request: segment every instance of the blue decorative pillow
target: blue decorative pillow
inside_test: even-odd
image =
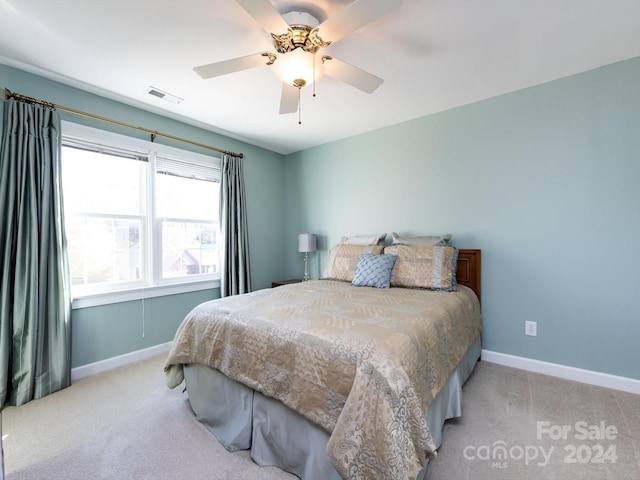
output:
[[[376,254],[360,254],[359,259],[353,279],[352,285],[357,286],[366,286],[380,288],[389,288],[393,269],[396,259],[396,255],[386,254],[374,255]]]

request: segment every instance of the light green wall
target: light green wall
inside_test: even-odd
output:
[[[165,343],[173,339],[179,324],[189,311],[198,304],[219,297],[219,290],[215,289],[153,298],[78,309],[72,312],[72,367],[84,365]]]
[[[245,186],[247,197],[252,284],[254,289],[269,287],[273,279],[283,278],[286,272],[282,239],[284,228],[284,160],[282,155],[164,117],[0,64],[0,87],[5,87],[14,92],[158,131],[168,133],[201,143],[244,154]],[[142,336],[142,302],[132,302],[73,310],[72,317],[72,366],[76,367],[145,348],[172,340],[177,327],[188,311],[201,301],[219,297],[218,289],[145,300],[145,337]],[[148,136],[141,132],[61,112],[62,119],[149,140]],[[156,142],[208,154],[212,151],[157,137]],[[4,102],[0,102],[0,130],[4,120]]]
[[[302,276],[302,256],[296,252],[297,233],[318,232],[320,253],[312,257],[312,274],[317,277],[329,247],[345,234],[396,232],[407,234],[452,233],[457,247],[483,249],[484,349],[640,379],[640,326],[635,277],[640,261],[632,250],[640,237],[640,194],[637,187],[640,174],[640,58],[614,65],[300,152],[286,157],[231,139],[1,65],[0,85],[17,92],[245,154],[245,178],[248,200],[253,288],[268,287],[273,279]],[[145,300],[145,337],[142,337],[142,302],[132,302],[73,311],[73,367],[170,341],[183,315],[199,302],[220,295],[215,290]],[[63,118],[131,135],[137,134],[64,114]],[[538,337],[524,337],[524,320],[538,321]]]
[[[313,276],[317,276],[330,248],[342,235],[376,233],[428,234],[453,233],[456,247],[482,249],[483,275],[483,349],[640,379],[640,331],[637,274],[640,269],[640,257],[634,253],[640,233],[640,61],[635,59],[303,151],[286,157],[287,264],[290,276],[299,276],[303,268],[301,255],[296,253],[296,234],[308,231],[319,234],[319,253],[313,258]],[[524,336],[524,320],[538,321],[538,337]]]

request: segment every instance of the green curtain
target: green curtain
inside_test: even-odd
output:
[[[70,385],[71,355],[70,319],[71,301],[69,271],[64,233],[61,184],[60,143],[61,128],[59,114],[52,108],[9,99],[5,105],[5,122],[0,160],[0,405],[21,405],[33,399],[40,398]]]
[[[240,158],[224,154],[221,160],[220,213],[221,249],[221,270],[220,289],[222,297],[250,292],[251,288],[248,233],[246,207],[242,162]]]

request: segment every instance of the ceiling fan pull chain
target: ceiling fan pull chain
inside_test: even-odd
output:
[[[298,122],[299,126],[302,122],[301,121],[301,88],[303,87],[298,87],[298,108],[299,120]]]
[[[313,96],[315,99],[316,95],[316,51],[314,51],[313,54],[313,62],[312,66],[313,70]]]

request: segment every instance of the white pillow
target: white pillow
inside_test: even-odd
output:
[[[392,234],[392,244],[395,245],[422,246],[444,246],[448,244],[452,237],[451,234],[428,236],[419,236],[403,237],[394,232]]]
[[[378,235],[361,235],[345,236],[341,237],[340,244],[363,245],[383,245],[387,234],[385,233]]]

